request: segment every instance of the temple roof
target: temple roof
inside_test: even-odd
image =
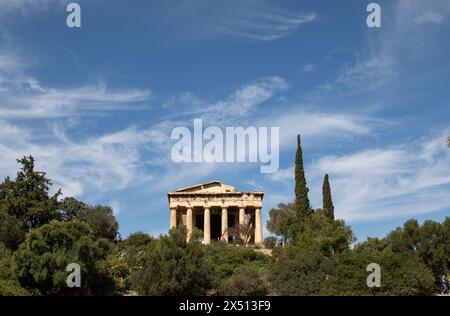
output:
[[[187,187],[174,190],[168,193],[228,193],[237,192],[235,188],[232,186],[224,184],[219,181],[213,180],[215,181],[212,181]]]
[[[214,193],[212,194],[219,193],[217,194],[224,193],[244,193],[242,192],[237,192],[236,188],[230,185],[224,184],[216,180],[212,181],[195,185],[174,190],[168,193],[169,195],[172,194],[205,194]],[[250,193],[259,193],[263,194],[263,192],[259,190],[255,190]]]

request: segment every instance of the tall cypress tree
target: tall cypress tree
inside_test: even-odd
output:
[[[309,189],[307,187],[304,170],[302,152],[300,134],[297,137],[297,149],[295,161],[295,208],[298,216],[303,217],[309,214],[311,209],[308,197],[308,193]]]
[[[329,177],[327,173],[324,178],[322,190],[323,196],[323,210],[326,216],[334,220],[334,206],[332,201],[331,190],[329,182]]]

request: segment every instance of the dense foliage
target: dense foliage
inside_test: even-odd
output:
[[[109,294],[115,291],[107,259],[115,245],[111,242],[115,241],[118,231],[118,224],[109,207],[97,206],[89,206],[72,198],[59,201],[60,191],[50,195],[51,182],[43,172],[35,171],[35,163],[33,157],[25,157],[18,161],[21,167],[14,181],[8,177],[0,184],[0,295],[84,295]],[[66,268],[71,263],[80,264],[82,280],[80,288],[69,288],[66,282],[68,275]]]
[[[326,216],[332,219],[334,219],[334,207],[331,194],[331,189],[329,181],[329,177],[327,173],[324,178],[322,189],[323,202],[323,206],[322,208]]]
[[[230,277],[226,279],[220,284],[218,292],[219,295],[232,296],[264,296],[268,295],[272,293],[271,285],[268,279],[268,275],[266,270],[252,266],[243,266],[235,271]]]
[[[51,182],[43,172],[35,171],[34,158],[26,157],[18,161],[21,167],[15,179],[6,178],[0,185],[0,295],[240,295],[433,295],[438,292],[438,278],[450,271],[450,217],[441,222],[425,221],[422,225],[412,219],[383,238],[370,238],[357,245],[351,229],[344,221],[335,219],[329,176],[324,177],[322,209],[312,209],[309,203],[300,139],[298,138],[295,174],[296,181],[295,200],[272,209],[267,227],[275,236],[268,236],[264,242],[266,251],[246,246],[245,240],[235,245],[217,241],[206,247],[199,242],[201,232],[195,230],[189,239],[184,225],[156,238],[141,232],[134,233],[122,240],[118,231],[118,223],[110,206],[91,205],[73,198],[60,199],[61,191],[51,194]],[[81,288],[68,288],[66,281],[69,273],[66,269],[69,263],[78,263],[81,269]],[[381,268],[381,287],[368,288],[366,281],[368,276],[367,265],[377,263]],[[235,236],[251,235],[251,229],[243,227],[234,232]]]
[[[303,163],[303,156],[301,144],[301,139],[299,134],[297,137],[297,148],[295,160],[295,199],[294,203],[296,216],[301,220],[301,219],[306,217],[311,211],[308,195],[309,190],[307,186],[306,180]]]
[[[335,220],[329,176],[325,175],[322,189],[323,195],[323,208],[304,213],[307,200],[303,194],[308,192],[304,175],[300,137],[298,137],[298,146],[295,161],[295,193],[296,199],[294,203],[282,204],[270,211],[270,217],[267,227],[269,231],[282,238],[286,247],[276,247],[273,252],[278,261],[270,276],[271,283],[276,294],[285,295],[432,295],[438,291],[437,279],[450,271],[450,217],[441,224],[433,221],[425,221],[422,226],[415,220],[407,221],[403,228],[398,228],[383,239],[369,238],[366,242],[352,246],[355,240],[351,229],[341,220]],[[369,288],[366,282],[368,276],[367,265],[375,263],[381,267],[381,286]],[[302,215],[299,219],[299,204],[303,207]]]
[[[206,254],[205,261],[213,275],[212,284],[213,288],[219,288],[223,281],[231,277],[240,269],[245,267],[249,268],[252,267],[257,268],[268,273],[277,262],[273,258],[253,250],[253,249],[245,247],[238,247],[227,244],[223,242],[215,242],[206,247]]]
[[[18,250],[14,253],[13,258],[17,266],[15,273],[22,286],[29,289],[36,289],[43,295],[91,294],[107,294],[112,288],[112,280],[109,274],[106,259],[112,246],[106,239],[94,239],[92,230],[87,224],[80,222],[67,222],[53,221],[48,224],[30,231]],[[80,264],[82,277],[81,288],[75,290],[68,287],[66,283],[67,276],[66,267],[71,263]]]
[[[168,236],[162,236],[157,240],[153,241],[154,245],[145,248],[137,262],[138,268],[133,271],[131,276],[132,288],[142,295],[203,295],[209,287],[210,281],[209,277],[211,274],[207,266],[204,261],[204,249],[196,237],[196,232],[194,232],[190,241],[187,240],[187,230],[183,225],[180,228],[171,230]]]

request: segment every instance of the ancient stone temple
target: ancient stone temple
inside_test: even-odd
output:
[[[264,193],[260,191],[244,192],[239,192],[232,186],[223,184],[217,180],[206,183],[192,186],[169,192],[168,196],[170,211],[170,228],[178,227],[176,225],[186,225],[190,234],[195,226],[204,232],[203,243],[208,244],[213,240],[221,240],[232,241],[228,234],[229,228],[236,227],[236,225],[249,225],[254,228],[253,236],[250,237],[250,242],[258,245],[263,243],[261,213],[262,205],[262,201]]]

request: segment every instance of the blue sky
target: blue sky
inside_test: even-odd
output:
[[[382,9],[382,28],[369,29],[366,24],[368,1],[266,1],[220,0],[149,1],[81,0],[82,28],[70,30],[66,25],[66,0],[0,0],[0,176],[14,175],[17,170],[16,158],[30,154],[37,158],[38,169],[45,170],[65,195],[113,206],[123,235],[139,230],[154,234],[165,233],[170,222],[166,194],[169,190],[216,179],[242,190],[263,189],[265,193],[263,219],[267,221],[269,208],[293,199],[293,167],[296,134],[302,134],[307,179],[313,207],[321,207],[321,182],[325,173],[329,173],[337,215],[351,225],[360,242],[368,236],[382,236],[410,218],[443,220],[450,212],[450,150],[445,142],[450,130],[450,37],[450,2],[445,0],[413,1],[378,1]],[[175,164],[169,153],[175,141],[170,139],[172,128],[179,126],[192,127],[195,118],[202,118],[205,126],[275,126],[280,128],[280,170],[273,174],[260,174],[258,163],[205,163]]]

